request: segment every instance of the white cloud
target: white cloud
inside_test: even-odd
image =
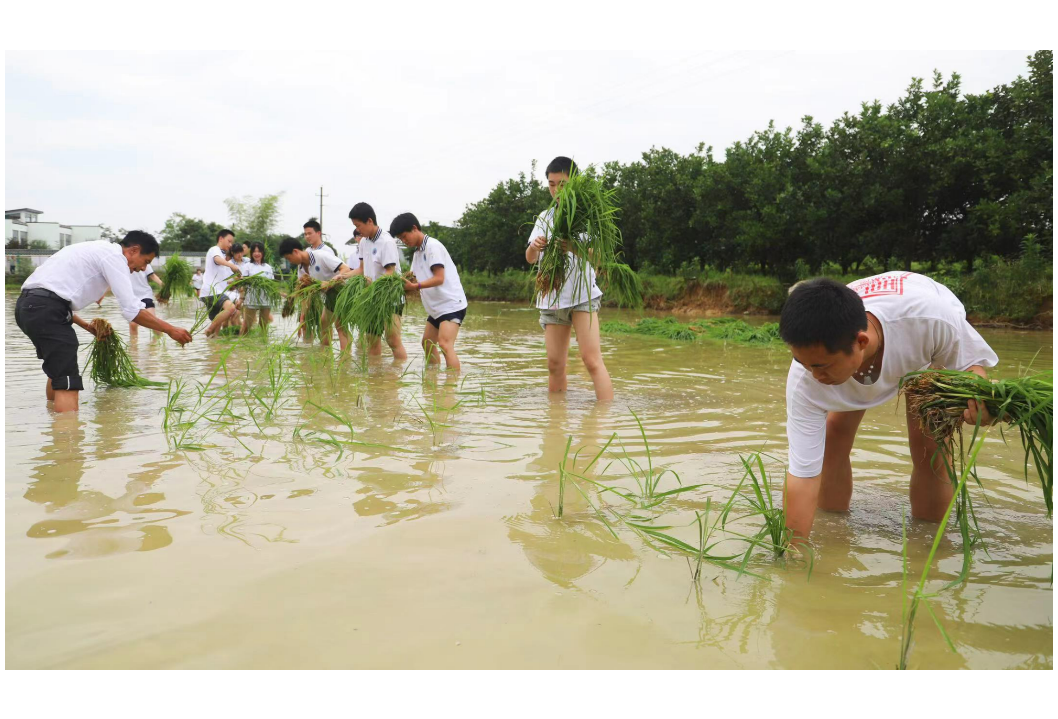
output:
[[[929,77],[934,68],[962,73],[966,92],[979,92],[1025,72],[1026,51],[978,53],[948,51],[827,53],[681,48],[681,53],[653,54],[619,46],[594,46],[572,57],[545,51],[520,45],[501,55],[487,47],[411,46],[334,53],[307,51],[187,53],[9,53],[7,57],[6,204],[41,207],[50,219],[158,229],[173,210],[224,222],[224,197],[284,191],[284,230],[293,232],[318,209],[318,186],[326,191],[325,229],[341,238],[350,232],[346,211],[355,201],[371,201],[383,222],[400,211],[415,211],[421,218],[451,222],[499,182],[557,154],[572,154],[583,162],[630,161],[654,145],[687,152],[703,141],[718,152],[775,119],[778,126],[797,125],[805,113],[826,124],[865,100],[895,101],[914,75]]]

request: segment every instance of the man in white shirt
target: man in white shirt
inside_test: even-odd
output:
[[[197,294],[201,290],[203,282],[203,273],[202,268],[196,268],[194,274],[192,278],[192,285]]]
[[[279,255],[291,264],[304,269],[307,277],[305,283],[315,279],[324,284],[325,292],[324,297],[325,307],[321,320],[321,346],[330,346],[334,307],[340,287],[328,285],[335,279],[344,279],[354,274],[333,252],[317,249],[305,249],[296,238],[286,238],[280,244]],[[341,352],[345,352],[349,344],[349,337],[340,326],[338,332]]]
[[[93,326],[73,313],[104,296],[108,288],[117,300],[125,318],[150,329],[160,330],[182,345],[192,341],[189,333],[158,318],[146,310],[132,287],[130,273],[144,270],[158,254],[158,242],[147,232],[129,232],[120,245],[104,241],[93,241],[69,245],[61,249],[29,276],[15,305],[16,324],[32,341],[47,377],[46,396],[57,412],[76,411],[79,405],[79,391],[84,388],[77,364],[78,342],[72,323],[93,334]]]
[[[540,325],[544,331],[549,375],[549,392],[565,392],[567,388],[566,366],[572,329],[575,329],[581,358],[592,379],[597,401],[613,401],[612,382],[602,357],[598,315],[602,294],[596,283],[594,270],[586,261],[567,251],[568,259],[566,276],[560,289],[547,294],[538,293],[536,303],[540,313]],[[530,265],[538,262],[549,242],[562,239],[550,237],[550,209],[540,213],[529,239],[525,256]],[[577,169],[571,158],[561,156],[555,158],[545,170],[552,198]]]
[[[466,315],[468,304],[457,270],[448,251],[440,241],[423,233],[416,217],[411,213],[402,213],[391,222],[390,235],[400,240],[408,247],[414,250],[411,266],[416,281],[405,280],[405,290],[418,292],[428,316],[422,339],[422,346],[429,364],[440,364],[439,353],[444,355],[447,369],[460,370],[460,363],[454,347],[462,323]]]
[[[788,526],[801,542],[809,536],[816,508],[832,511],[847,511],[853,490],[850,452],[865,410],[888,402],[896,396],[902,376],[929,367],[966,370],[985,376],[985,367],[995,367],[999,358],[966,320],[964,307],[949,289],[923,275],[907,272],[889,272],[844,285],[831,279],[820,278],[800,283],[792,289],[781,313],[780,334],[793,356],[786,387],[789,458],[784,505]],[[910,493],[912,516],[932,521],[940,521],[954,493],[936,444],[921,428],[919,418],[907,413],[908,436],[912,462]],[[992,423],[986,409],[970,400],[963,420],[974,425],[980,411],[982,424]]]
[[[214,337],[236,311],[235,305],[226,294],[228,282],[234,274],[241,274],[240,267],[227,258],[226,254],[235,240],[234,233],[227,229],[222,229],[217,235],[217,244],[209,249],[206,256],[202,287],[199,292],[200,299],[207,308],[211,322],[205,333],[207,337]]]
[[[349,217],[355,228],[363,236],[357,249],[361,264],[359,271],[363,273],[369,283],[382,274],[401,273],[400,251],[391,235],[378,227],[375,212],[369,204],[360,201],[350,210]],[[386,336],[387,343],[391,349],[395,360],[402,360],[408,357],[402,342],[401,333],[401,318],[405,303],[401,301],[395,308],[392,324]],[[381,355],[381,338],[368,336],[366,339],[369,355]]]

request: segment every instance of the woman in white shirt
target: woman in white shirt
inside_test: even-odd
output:
[[[907,272],[889,272],[845,285],[824,277],[797,284],[791,291],[780,318],[780,334],[793,356],[786,387],[789,456],[785,498],[786,523],[798,538],[808,538],[817,506],[828,511],[848,511],[853,488],[850,452],[865,410],[887,403],[896,396],[901,378],[907,373],[931,367],[971,371],[985,377],[985,368],[997,365],[998,357],[966,319],[964,307],[949,289],[923,275]],[[909,498],[913,517],[939,522],[951,501],[953,490],[936,443],[921,430],[918,416],[906,416],[912,467]],[[974,424],[980,411],[983,425],[992,422],[985,408],[970,400],[963,421]]]
[[[266,334],[268,325],[271,319],[269,304],[259,291],[247,290],[244,294],[242,305],[242,322],[241,335],[247,334],[253,326],[255,320],[259,313],[259,324]],[[244,272],[245,276],[261,274],[270,279],[274,279],[274,273],[272,267],[264,262],[264,245],[260,242],[253,242],[250,246],[250,262],[244,265]]]
[[[598,401],[610,401],[614,398],[612,382],[602,357],[598,315],[602,294],[596,283],[594,271],[586,261],[568,252],[570,269],[561,288],[548,294],[537,293],[536,305],[540,312],[540,324],[544,331],[549,373],[549,392],[565,392],[567,388],[566,366],[572,329],[576,330],[577,342],[582,360],[591,377]],[[525,255],[529,264],[537,264],[548,242],[561,240],[549,236],[550,210],[545,210],[538,218],[529,239]],[[570,158],[559,156],[549,164],[546,171],[550,193],[554,197],[562,185],[577,168]]]

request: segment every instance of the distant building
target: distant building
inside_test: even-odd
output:
[[[101,225],[68,225],[55,222],[41,222],[38,217],[44,213],[39,210],[28,208],[19,208],[5,211],[5,244],[9,247],[28,248],[33,241],[40,240],[46,243],[49,249],[57,250],[68,245],[81,242],[101,239]]]

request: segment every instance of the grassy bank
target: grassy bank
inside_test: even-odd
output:
[[[947,266],[913,268],[950,287],[963,303],[972,322],[979,324],[1009,324],[1027,327],[1051,328],[1052,266],[1039,257],[1030,254],[1012,262],[996,259],[980,262],[972,273],[968,274]],[[789,286],[775,277],[719,271],[691,266],[683,270],[677,276],[641,272],[647,308],[682,313],[698,312],[710,314],[779,314]],[[501,273],[461,271],[460,277],[468,299],[531,303],[534,292],[533,275],[527,271],[511,269]],[[842,275],[834,268],[824,268],[824,274],[846,283],[879,272],[880,268],[865,268],[857,274]],[[6,289],[18,289],[27,275],[5,275]]]
[[[1052,327],[1052,266],[1031,257],[1013,261],[993,260],[979,263],[972,273],[959,272],[959,268],[939,267],[931,271],[925,267],[914,268],[949,287],[963,303],[972,322],[979,324],[1008,324],[1026,327],[1048,328]],[[712,314],[779,314],[790,285],[774,277],[693,268],[676,276],[641,272],[646,308],[680,313],[697,312]],[[462,272],[460,278],[470,300],[496,300],[530,303],[533,296],[532,276],[529,272],[511,269],[502,273]],[[845,283],[878,273],[881,268],[865,268],[860,273],[844,275],[824,269],[824,274]]]

